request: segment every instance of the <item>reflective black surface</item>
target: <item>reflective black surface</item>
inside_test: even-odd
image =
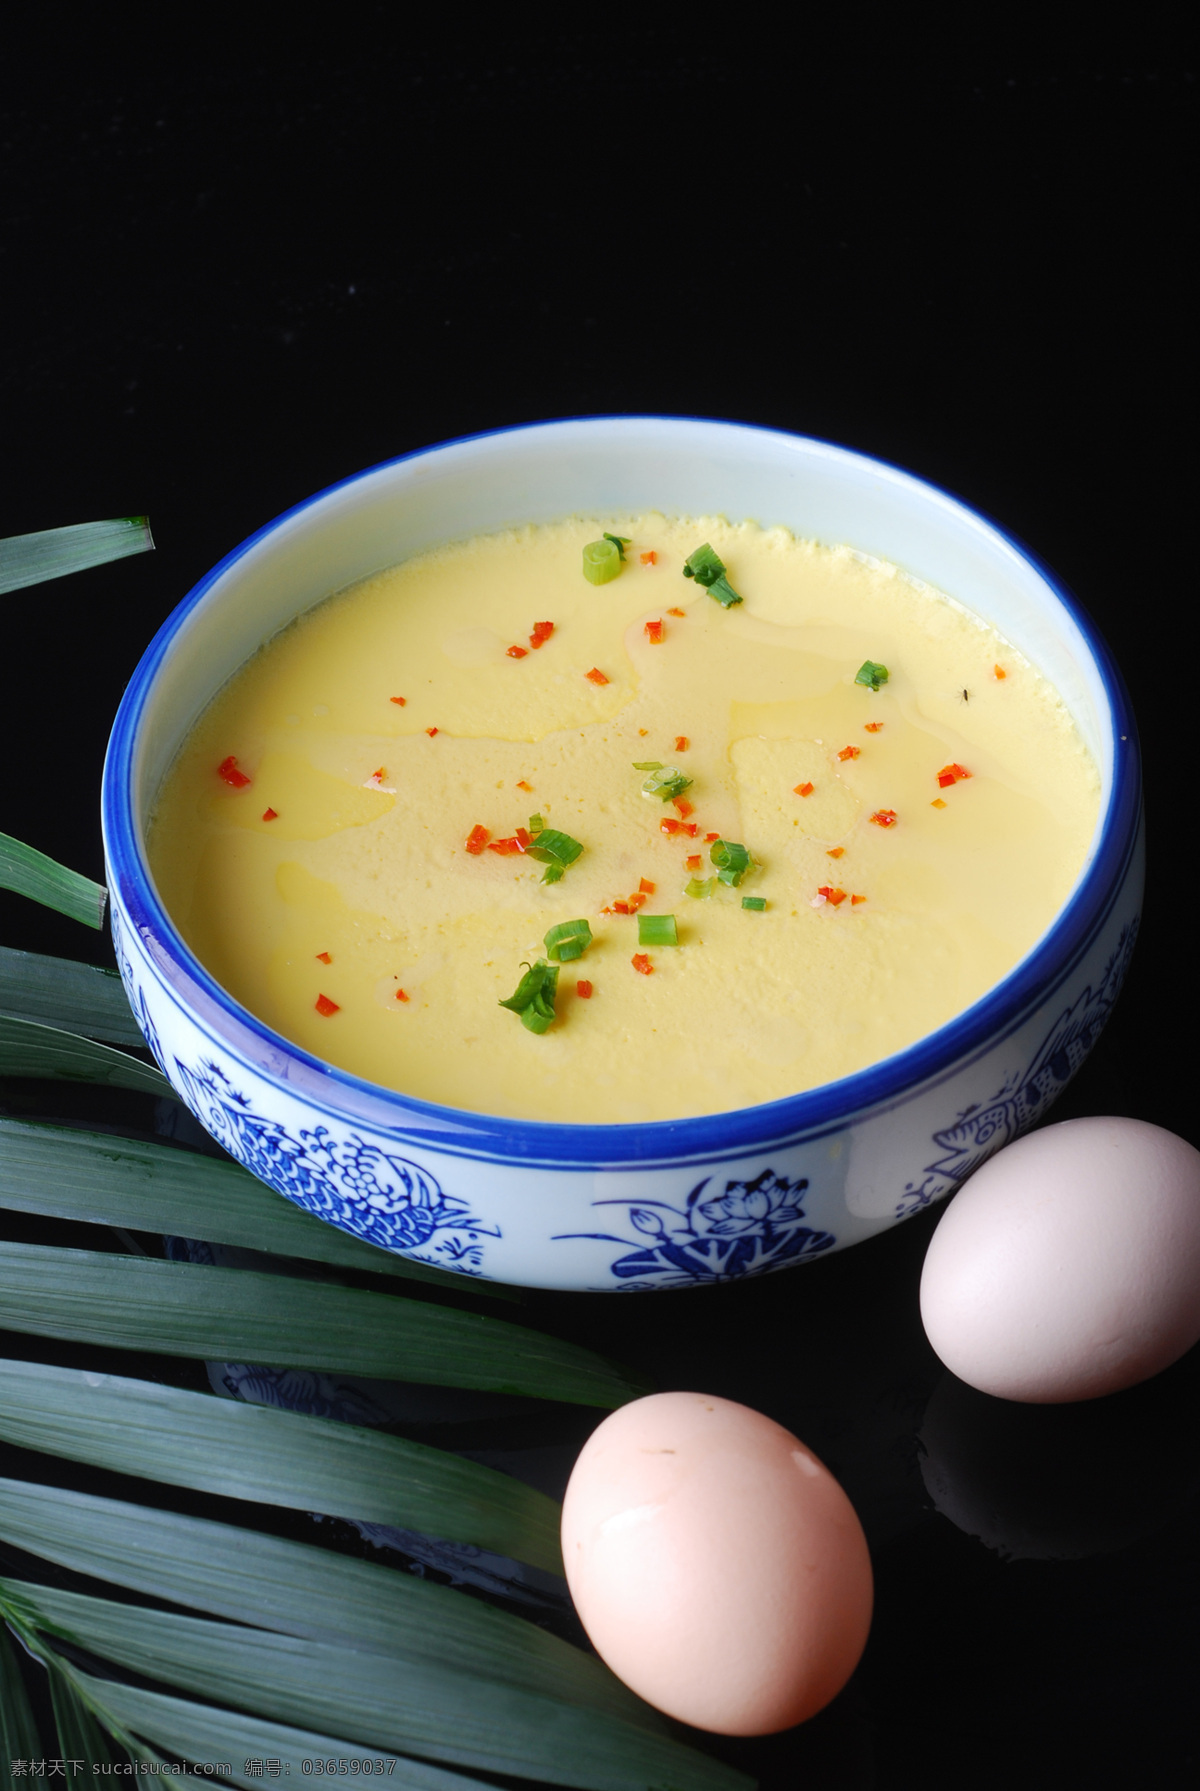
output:
[[[182,55],[154,36],[123,40],[107,24],[29,26],[8,62],[2,535],[145,509],[157,553],[4,600],[3,828],[99,877],[98,786],[107,726],[128,675],[161,617],[226,549],[292,502],[369,463],[459,433],[549,416],[629,409],[724,416],[825,436],[939,480],[1023,538],[1072,586],[1108,637],[1130,686],[1145,745],[1150,862],[1144,935],[1111,1026],[1054,1115],[1136,1114],[1198,1141],[1194,1102],[1195,560],[1192,331],[1185,311],[1195,66],[1176,45],[1131,36],[1058,55],[1042,41],[925,45],[861,32],[836,45],[796,22],[778,42],[725,44],[669,21],[625,33],[419,25],[368,6],[311,35],[195,30]],[[1196,1352],[1151,1385],[1090,1407],[1023,1412],[973,1394],[947,1377],[922,1336],[915,1294],[935,1212],[856,1250],[756,1285],[645,1298],[530,1296],[524,1318],[638,1362],[665,1387],[695,1387],[756,1405],[795,1430],[837,1472],[864,1520],[878,1574],[876,1624],[860,1671],[832,1708],[791,1736],[714,1746],[774,1788],[1057,1787],[1193,1784],[1198,1491]],[[581,1432],[578,1413],[423,1414],[413,1432],[559,1483]],[[150,1102],[10,1082],[0,1107],[154,1128]],[[105,942],[0,893],[3,942],[103,961]],[[201,1369],[159,1364],[183,1384],[206,1385]]]

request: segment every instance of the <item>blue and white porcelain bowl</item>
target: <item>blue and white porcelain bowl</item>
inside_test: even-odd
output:
[[[1140,905],[1143,867],[1138,748],[1127,696],[1104,645],[1074,600],[1036,557],[962,502],[898,469],[819,441],[724,422],[613,416],[542,424],[446,443],[359,474],[300,504],[240,545],[195,587],[163,625],[134,675],[116,718],[104,776],[103,813],[115,945],[126,988],[155,1057],[183,1100],[229,1153],[288,1199],[378,1246],[466,1275],[570,1290],[654,1289],[739,1278],[802,1263],[870,1236],[949,1193],[990,1154],[1042,1115],[1092,1047],[1109,1014],[1131,955]],[[191,953],[159,901],[143,846],[148,815],[164,772],[206,703],[266,639],[330,593],[440,541],[568,514],[650,510],[754,520],[891,561],[985,616],[1059,687],[1102,771],[1101,814],[1085,867],[1055,922],[1011,973],[976,1004],[908,1049],[843,1080],[761,1106],[676,1122],[575,1126],[498,1118],[414,1100],[327,1065],[272,1031],[223,991]]]

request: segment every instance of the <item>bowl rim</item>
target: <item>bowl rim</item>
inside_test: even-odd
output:
[[[1074,971],[1112,910],[1136,848],[1141,804],[1140,748],[1129,695],[1113,656],[1085,607],[1040,555],[983,510],[930,479],[826,439],[729,419],[650,413],[611,413],[549,419],[480,431],[416,448],[335,481],[269,520],[226,554],[174,607],[152,638],[130,679],[116,714],[105,760],[102,787],[102,827],[110,880],[138,935],[154,940],[216,1013],[234,1024],[229,1037],[186,1003],[173,979],[168,988],[173,1001],[253,1073],[287,1086],[273,1065],[288,1057],[307,1070],[302,1100],[340,1123],[365,1124],[395,1137],[463,1156],[527,1165],[597,1169],[732,1160],[752,1150],[835,1134],[866,1114],[881,1114],[963,1070],[1019,1028]],[[138,731],[159,671],[178,634],[216,583],[252,551],[294,520],[351,487],[417,460],[483,441],[585,425],[691,424],[740,431],[817,450],[933,496],[986,530],[1035,572],[1087,642],[1104,695],[1113,748],[1113,778],[1091,858],[1063,908],[1024,958],[977,1001],[905,1049],[834,1081],[762,1104],[674,1120],[583,1124],[514,1118],[424,1101],[332,1066],[276,1032],[230,996],[193,954],[167,914],[151,878],[136,824],[134,780]],[[249,1034],[262,1054],[257,1062],[239,1045],[237,1035]]]

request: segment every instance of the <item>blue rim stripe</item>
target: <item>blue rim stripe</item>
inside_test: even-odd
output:
[[[583,417],[486,431],[411,451],[336,482],[281,514],[232,550],[190,591],[158,630],[130,680],[114,722],[102,779],[102,817],[108,864],[136,934],[152,936],[215,1007],[260,1041],[270,1055],[288,1054],[330,1085],[330,1116],[354,1123],[359,1095],[394,1109],[393,1130],[414,1145],[505,1162],[608,1169],[726,1159],[774,1144],[843,1130],[845,1093],[853,1083],[855,1115],[885,1110],[922,1085],[938,1082],[1018,1028],[1082,957],[1103,924],[1130,861],[1140,811],[1140,752],[1129,697],[1111,653],[1083,606],[1039,556],[982,512],[931,481],[836,444],[738,422],[666,415],[657,417]],[[843,1079],[761,1106],[676,1121],[607,1125],[573,1125],[484,1115],[424,1102],[335,1069],[273,1032],[229,996],[190,952],[165,913],[148,874],[134,820],[137,804],[133,785],[137,732],[156,674],[181,630],[218,580],[262,541],[336,493],[414,459],[497,437],[577,425],[583,422],[717,425],[820,449],[936,495],[974,522],[981,522],[1043,579],[1088,643],[1109,704],[1114,733],[1112,785],[1094,856],[1066,910],[1022,962],[980,1001],[906,1050]],[[222,1037],[221,1047],[243,1062],[245,1056]],[[272,1080],[268,1071],[249,1062],[253,1072]]]

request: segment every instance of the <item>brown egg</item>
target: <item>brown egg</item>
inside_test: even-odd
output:
[[[765,1416],[734,1402],[693,1392],[645,1397],[612,1413],[593,1433],[576,1461],[563,1506],[562,1538],[567,1580],[582,1624],[601,1657],[630,1688],[667,1714],[703,1729],[733,1735],[771,1734],[805,1720],[830,1702],[851,1675],[865,1646],[872,1613],[873,1581],[867,1545],[857,1515],[836,1479],[796,1437]]]

